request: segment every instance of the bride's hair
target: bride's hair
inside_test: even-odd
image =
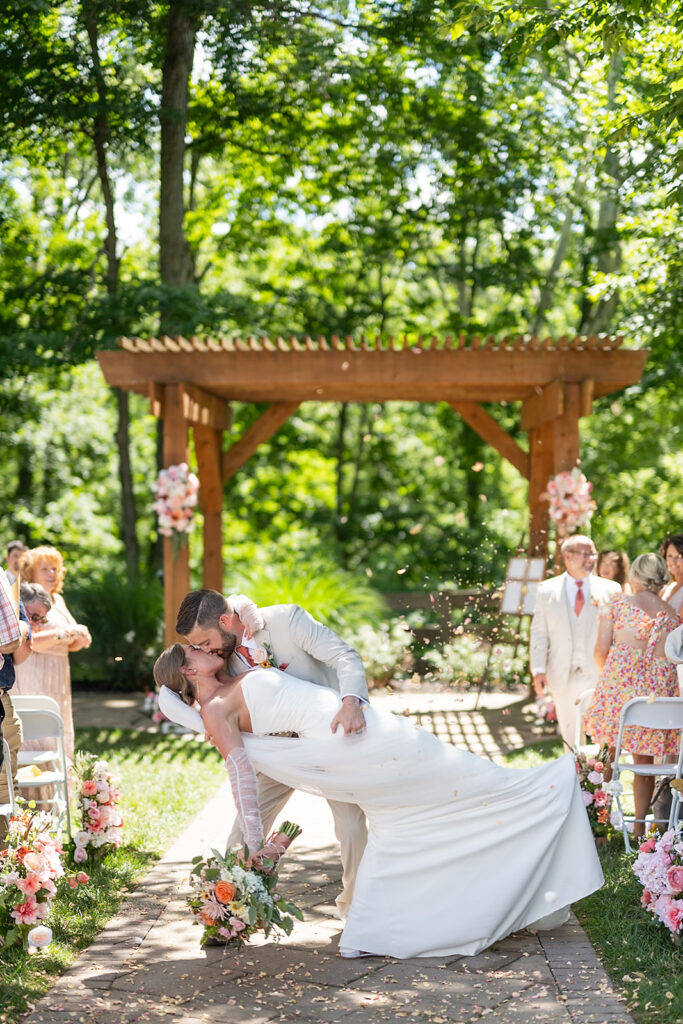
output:
[[[197,691],[194,683],[180,670],[186,664],[186,654],[182,644],[176,643],[163,651],[156,661],[153,668],[153,675],[158,688],[164,685],[178,694],[186,705],[193,706],[197,699]]]

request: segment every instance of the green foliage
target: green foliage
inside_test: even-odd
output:
[[[92,646],[71,659],[71,669],[73,680],[86,680],[90,682],[104,682],[117,689],[152,689],[153,685],[151,669],[163,646],[163,588],[158,577],[136,577],[132,579],[122,574],[119,567],[70,587],[69,596],[70,607],[77,620],[88,624],[93,640]]]
[[[294,603],[310,611],[318,619],[353,642],[354,631],[363,623],[379,623],[384,610],[382,597],[361,579],[321,562],[308,566],[285,559],[250,570],[239,571],[231,578],[232,592],[244,592],[261,606],[284,603]]]

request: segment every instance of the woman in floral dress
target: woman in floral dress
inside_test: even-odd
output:
[[[586,731],[597,744],[609,746],[612,759],[617,739],[620,713],[625,703],[635,696],[662,697],[679,695],[676,667],[667,661],[664,651],[666,636],[681,623],[675,611],[657,595],[668,577],[666,563],[658,554],[646,553],[635,559],[630,571],[632,595],[617,595],[600,618],[594,657],[601,673],[585,723]],[[636,764],[653,763],[654,757],[677,758],[681,736],[678,730],[629,726],[624,731],[623,748],[631,753]],[[652,796],[654,777],[635,776],[634,781],[635,824],[634,838],[644,834],[644,821]]]

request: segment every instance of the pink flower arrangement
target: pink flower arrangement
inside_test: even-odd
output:
[[[93,851],[103,854],[122,845],[122,817],[118,807],[120,795],[106,761],[97,759],[95,755],[80,753],[76,759],[76,770],[79,780],[79,803],[81,815],[81,828],[74,837],[73,860],[79,864],[84,863]]]
[[[597,506],[591,496],[592,486],[577,466],[570,471],[564,471],[551,478],[542,497],[550,502],[550,517],[567,533],[575,532],[589,523]]]
[[[20,809],[9,821],[5,849],[0,852],[0,946],[10,946],[20,940],[29,951],[47,945],[51,939],[51,930],[42,925],[50,910],[50,905],[58,891],[57,883],[63,879],[74,889],[85,882],[78,876],[66,878],[62,860],[63,850],[58,840],[47,831],[52,825],[51,815],[29,809]]]
[[[637,857],[633,865],[633,871],[643,886],[640,904],[666,927],[673,937],[680,935],[683,925],[683,838],[681,831],[683,823],[676,828],[668,830],[662,836],[652,835],[640,845]]]
[[[161,470],[156,480],[154,494],[155,500],[153,507],[157,514],[159,533],[181,543],[185,542],[187,533],[194,527],[194,511],[198,500],[199,482],[197,476],[190,471],[187,463],[180,463]]]
[[[594,836],[599,837],[607,835],[610,825],[610,807],[611,797],[607,790],[604,778],[605,770],[609,762],[607,747],[600,749],[597,757],[587,756],[579,750],[574,752],[575,764],[583,799]]]
[[[256,868],[245,868],[243,851],[229,851],[223,856],[213,849],[211,858],[194,857],[191,875],[192,893],[187,897],[187,902],[197,924],[203,928],[202,940],[240,946],[249,941],[256,932],[263,932],[266,936],[275,930],[290,934],[293,926],[292,916],[303,920],[300,910],[276,893],[277,874]],[[300,834],[301,830],[295,823],[285,822],[268,841],[284,849]]]

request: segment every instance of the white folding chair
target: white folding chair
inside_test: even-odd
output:
[[[574,749],[590,755],[598,751],[598,746],[594,744],[586,744],[586,736],[584,726],[584,718],[591,704],[595,692],[595,688],[590,688],[582,692],[576,701],[577,709],[574,742]]]
[[[8,821],[15,811],[14,789],[12,775],[10,750],[7,742],[3,737],[2,741],[3,757],[3,762],[2,769],[5,774],[7,784],[9,800],[5,803],[0,803],[0,817],[4,817]]]
[[[12,703],[18,715],[22,710],[48,710],[61,716],[59,704],[55,699],[46,695],[12,695]],[[59,754],[56,748],[41,750],[19,750],[17,757],[18,767],[34,764],[39,765],[57,761]]]
[[[68,788],[67,767],[64,744],[64,726],[60,715],[49,709],[24,707],[20,710],[13,699],[16,709],[21,721],[24,740],[51,739],[55,740],[55,748],[49,752],[57,756],[52,756],[52,768],[46,769],[29,777],[19,775],[17,782],[17,791],[54,784],[55,794],[51,801],[51,810],[57,820],[57,830],[61,829],[63,816],[66,817],[67,833],[71,836],[71,823]]]
[[[627,771],[640,776],[664,776],[681,779],[683,772],[683,697],[666,697],[658,698],[636,697],[626,702],[621,712],[613,766],[612,780],[617,783],[622,772]],[[627,726],[637,726],[654,729],[675,729],[682,730],[679,745],[678,759],[674,762],[655,764],[637,764],[622,760],[622,750],[624,731]],[[631,851],[627,825],[629,821],[636,822],[635,816],[625,816],[617,786],[614,794],[622,821],[622,827],[626,851]],[[668,828],[674,827],[678,820],[680,795],[676,790],[672,790],[672,802]]]

